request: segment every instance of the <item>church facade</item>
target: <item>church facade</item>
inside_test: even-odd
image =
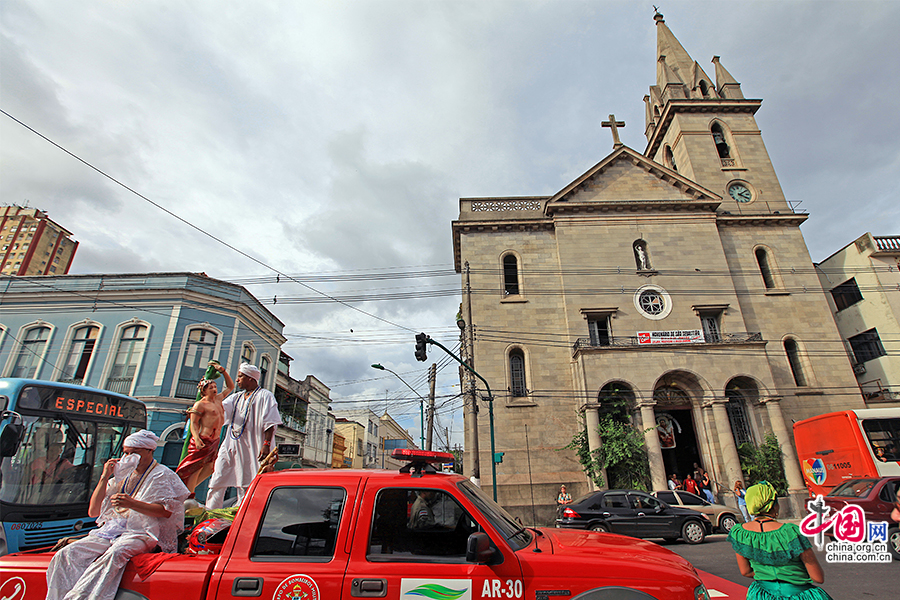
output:
[[[795,507],[807,494],[791,438],[791,421],[831,411],[866,407],[845,353],[833,351],[841,341],[799,227],[808,216],[794,211],[783,193],[754,117],[762,100],[744,98],[740,85],[714,57],[715,83],[689,55],[657,14],[657,80],[645,98],[647,147],[641,152],[619,143],[616,128],[624,124],[609,116],[615,146],[610,154],[551,197],[463,198],[452,226],[456,268],[463,280],[464,349],[493,392],[494,431],[478,386],[477,415],[468,409],[466,419],[477,420],[477,463],[470,458],[465,473],[479,472],[486,491],[496,482],[498,502],[524,519],[531,519],[532,486],[542,523],[553,520],[557,488],[565,483],[574,497],[593,489],[572,450],[563,449],[586,424],[591,450],[603,444],[595,428],[604,403],[623,398],[629,403],[634,425],[644,433],[654,489],[665,489],[667,476],[691,471],[695,462],[705,467],[718,483],[718,499],[733,504],[728,492],[742,475],[736,448],[743,442],[758,443],[771,431],[782,444],[789,487]],[[505,453],[492,481],[491,435],[496,451]],[[475,445],[474,428],[467,428],[466,450]]]

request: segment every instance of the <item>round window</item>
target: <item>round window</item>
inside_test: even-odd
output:
[[[667,292],[659,286],[653,285],[644,285],[635,292],[633,299],[634,305],[639,312],[646,318],[653,320],[660,320],[668,316],[672,308],[672,303],[671,298]]]
[[[661,295],[655,290],[646,290],[640,294],[639,299],[640,308],[646,313],[653,315],[657,315],[662,313],[665,307],[665,301]]]

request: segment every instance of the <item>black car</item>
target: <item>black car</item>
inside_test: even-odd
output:
[[[706,515],[690,509],[672,506],[642,491],[630,490],[605,490],[588,494],[569,504],[560,507],[555,525],[559,528],[573,528],[616,533],[641,538],[662,538],[670,542],[680,537],[690,544],[700,544],[712,530],[711,523]]]

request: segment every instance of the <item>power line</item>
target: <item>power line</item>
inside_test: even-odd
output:
[[[370,313],[336,298],[284,273],[251,255],[237,248],[178,215],[128,186],[39,132],[0,108],[0,112],[17,123],[99,174],[125,189],[160,210],[179,221],[231,250],[269,270],[292,281],[313,292],[330,300],[367,316],[398,328],[413,332],[414,330]]]

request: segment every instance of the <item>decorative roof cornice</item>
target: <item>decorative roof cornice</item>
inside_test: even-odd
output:
[[[717,215],[717,224],[724,226],[781,226],[790,225],[799,227],[804,222],[808,219],[809,214],[796,213],[778,214],[777,212],[746,215],[725,214],[721,212]]]

